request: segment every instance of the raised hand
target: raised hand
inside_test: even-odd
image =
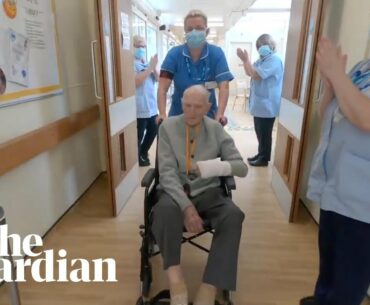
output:
[[[149,64],[149,66],[152,72],[153,71],[156,69],[158,62],[158,55],[156,54],[152,57],[151,58]]]
[[[248,61],[249,61],[249,55],[247,51],[245,49],[243,50],[240,48],[238,48],[237,51],[237,55],[243,62]]]
[[[339,74],[345,73],[345,71],[347,60],[347,55],[343,54],[341,48],[334,45],[329,39],[325,38],[320,38],[318,45],[318,49],[316,55],[318,65],[320,72],[323,76],[323,80],[328,87],[330,87],[329,84],[332,78],[336,77]]]

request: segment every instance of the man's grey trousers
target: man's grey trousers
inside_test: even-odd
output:
[[[215,231],[203,278],[203,282],[210,284],[220,289],[231,290],[235,290],[236,286],[237,268],[238,254],[244,213],[234,204],[230,198],[226,196],[221,188],[211,188],[201,194],[191,199],[201,218],[211,224]],[[181,250],[181,245],[184,223],[184,215],[180,208],[169,195],[160,190],[158,201],[153,210],[153,219],[152,230],[161,252],[164,263],[164,269],[180,264]]]

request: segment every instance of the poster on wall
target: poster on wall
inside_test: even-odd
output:
[[[34,100],[43,97],[62,93],[62,87],[60,81],[56,42],[56,36],[53,5],[52,0],[0,0],[0,107],[22,102]]]
[[[127,13],[121,12],[121,27],[122,43],[122,47],[123,49],[130,50],[131,46],[131,42],[130,33],[129,28],[130,30],[129,17]]]

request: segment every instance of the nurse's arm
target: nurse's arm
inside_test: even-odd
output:
[[[166,116],[166,107],[167,97],[167,93],[172,81],[171,79],[163,77],[160,77],[159,80],[157,97],[157,101],[158,105],[159,115],[161,118],[165,118]]]
[[[256,70],[253,66],[249,59],[245,61],[244,60],[243,65],[244,69],[247,75],[251,77],[252,79],[257,80],[261,80],[261,78],[259,74],[258,74]]]
[[[331,82],[333,86],[338,102],[340,108],[342,112],[350,122],[360,129],[370,133],[370,98],[361,92],[352,82],[345,73],[341,73],[331,77]]]
[[[139,73],[135,75],[135,87],[137,88],[141,86],[145,80],[145,79],[149,77],[152,72],[151,70],[147,69],[147,70],[140,72]]]
[[[155,76],[155,81],[158,82],[159,80],[159,74],[157,70],[155,68],[153,71],[154,78]]]
[[[229,96],[229,81],[224,81],[218,84],[219,90],[218,106],[218,110],[217,117],[221,117],[224,116]]]
[[[328,105],[329,105],[332,100],[333,100],[334,96],[333,88],[329,81],[325,76],[321,75],[322,81],[324,85],[324,88],[322,96],[321,95],[318,111],[318,113],[321,120],[323,118]]]

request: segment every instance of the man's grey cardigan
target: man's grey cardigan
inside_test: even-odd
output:
[[[165,120],[161,125],[159,131],[158,155],[159,173],[159,189],[163,190],[172,197],[182,210],[192,204],[191,199],[189,199],[184,190],[184,185],[187,184],[190,188],[190,196],[194,197],[209,188],[220,186],[220,181],[218,177],[204,179],[200,177],[191,180],[186,173],[186,127],[183,114]],[[197,161],[203,161],[213,159],[220,157],[224,161],[228,161],[231,166],[231,176],[245,177],[247,173],[247,167],[238,151],[232,138],[217,121],[211,119],[205,116],[201,124],[200,133],[195,137],[195,130],[191,127],[190,136],[190,140],[195,138],[196,145],[195,151],[192,158],[192,164],[195,165]]]

